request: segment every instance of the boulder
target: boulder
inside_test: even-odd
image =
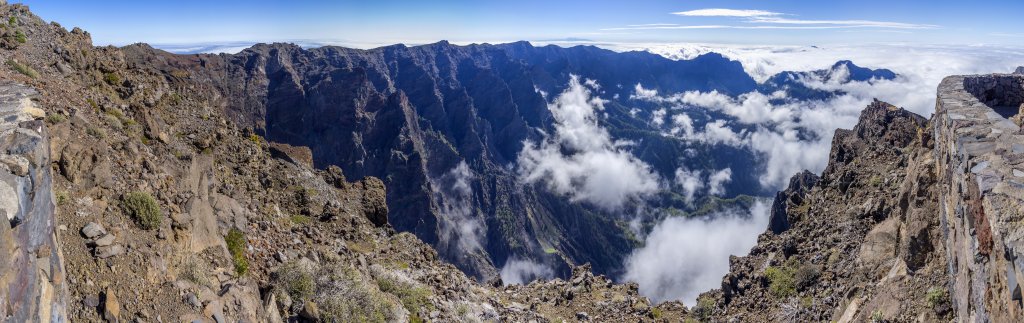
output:
[[[112,288],[107,287],[105,294],[105,300],[103,310],[103,318],[109,322],[118,322],[119,320],[121,307],[118,299]]]
[[[83,227],[81,231],[83,235],[87,238],[92,239],[100,236],[107,233],[106,232],[103,226],[99,224],[94,222],[90,222]]]
[[[96,257],[103,259],[108,258],[122,254],[126,251],[121,245],[110,245],[108,246],[97,247],[95,251]]]
[[[102,247],[109,246],[113,244],[116,238],[113,234],[107,234],[97,239],[94,243],[97,247]]]
[[[357,184],[363,191],[362,201],[363,211],[364,215],[376,226],[383,226],[388,224],[388,208],[386,202],[385,187],[383,182],[379,179],[375,177],[366,177]]]

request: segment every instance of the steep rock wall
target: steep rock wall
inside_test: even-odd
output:
[[[949,290],[959,321],[983,321],[1008,322],[1022,316],[1020,283],[1024,277],[1024,195],[1024,135],[1018,125],[1010,121],[1024,100],[1024,75],[947,76],[938,88],[936,114],[933,118],[935,145],[934,153],[939,166],[940,212],[947,253],[948,270],[950,275]]]
[[[15,84],[0,84],[0,213],[5,221],[0,221],[0,320],[7,322],[65,322],[67,288],[64,282],[64,267],[60,249],[55,239],[54,200],[50,170],[49,143],[46,128],[41,120],[44,115],[43,110],[36,108],[31,98],[38,93],[30,88]]]

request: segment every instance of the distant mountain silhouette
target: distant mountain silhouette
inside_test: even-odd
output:
[[[806,81],[829,83],[845,83],[853,81],[862,82],[873,82],[881,80],[892,80],[896,78],[897,74],[887,69],[872,69],[860,67],[848,60],[843,60],[837,62],[828,69],[805,72],[793,72],[789,71],[778,73],[768,78],[764,83],[760,84],[758,90],[764,93],[772,93],[778,91],[785,91],[789,100],[825,100],[837,96],[845,94],[841,91],[808,87]]]

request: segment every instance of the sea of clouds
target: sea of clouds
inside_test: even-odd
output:
[[[754,92],[732,97],[716,92],[660,93],[637,83],[632,99],[661,103],[668,107],[651,113],[650,125],[662,128],[665,135],[689,140],[747,148],[757,153],[765,167],[759,178],[762,186],[774,190],[783,189],[791,176],[805,169],[819,174],[826,165],[834,131],[839,128],[853,128],[861,111],[874,99],[885,101],[927,117],[934,111],[935,89],[945,76],[959,74],[1008,73],[1024,63],[1024,51],[1008,48],[980,46],[924,46],[899,44],[860,46],[754,46],[693,44],[615,45],[604,46],[614,50],[644,50],[674,59],[689,59],[708,52],[717,52],[742,63],[746,71],[759,82],[781,71],[808,71],[830,69],[838,60],[850,60],[862,67],[891,69],[899,75],[895,80],[849,81],[847,69],[841,68],[830,70],[826,77],[809,76],[801,80],[808,88],[841,91],[846,93],[826,100],[795,100],[780,92],[766,94]],[[769,207],[759,202],[749,210],[736,210],[701,219],[668,218],[656,226],[645,238],[645,244],[626,259],[624,280],[637,282],[642,293],[655,301],[680,300],[692,306],[700,293],[718,287],[723,275],[728,272],[728,256],[746,254],[766,227]],[[676,175],[677,187],[688,196],[698,189],[714,184],[713,178],[701,178],[698,170],[679,169]],[[704,109],[720,112],[730,117],[697,127],[688,113],[696,109]]]

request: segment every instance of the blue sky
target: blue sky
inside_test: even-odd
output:
[[[363,47],[395,43],[428,43],[444,39],[456,42],[503,42],[521,40],[587,39],[602,42],[684,42],[800,45],[899,42],[942,44],[982,44],[1015,45],[1024,42],[1024,0],[984,1],[947,0],[917,1],[869,0],[845,1],[714,1],[698,0],[650,1],[554,1],[550,0],[476,1],[416,1],[412,0],[336,1],[201,1],[187,0],[170,2],[110,0],[104,1],[45,1],[25,0],[32,10],[45,19],[59,22],[68,28],[78,26],[91,32],[96,45],[139,43],[172,44],[312,40]]]

